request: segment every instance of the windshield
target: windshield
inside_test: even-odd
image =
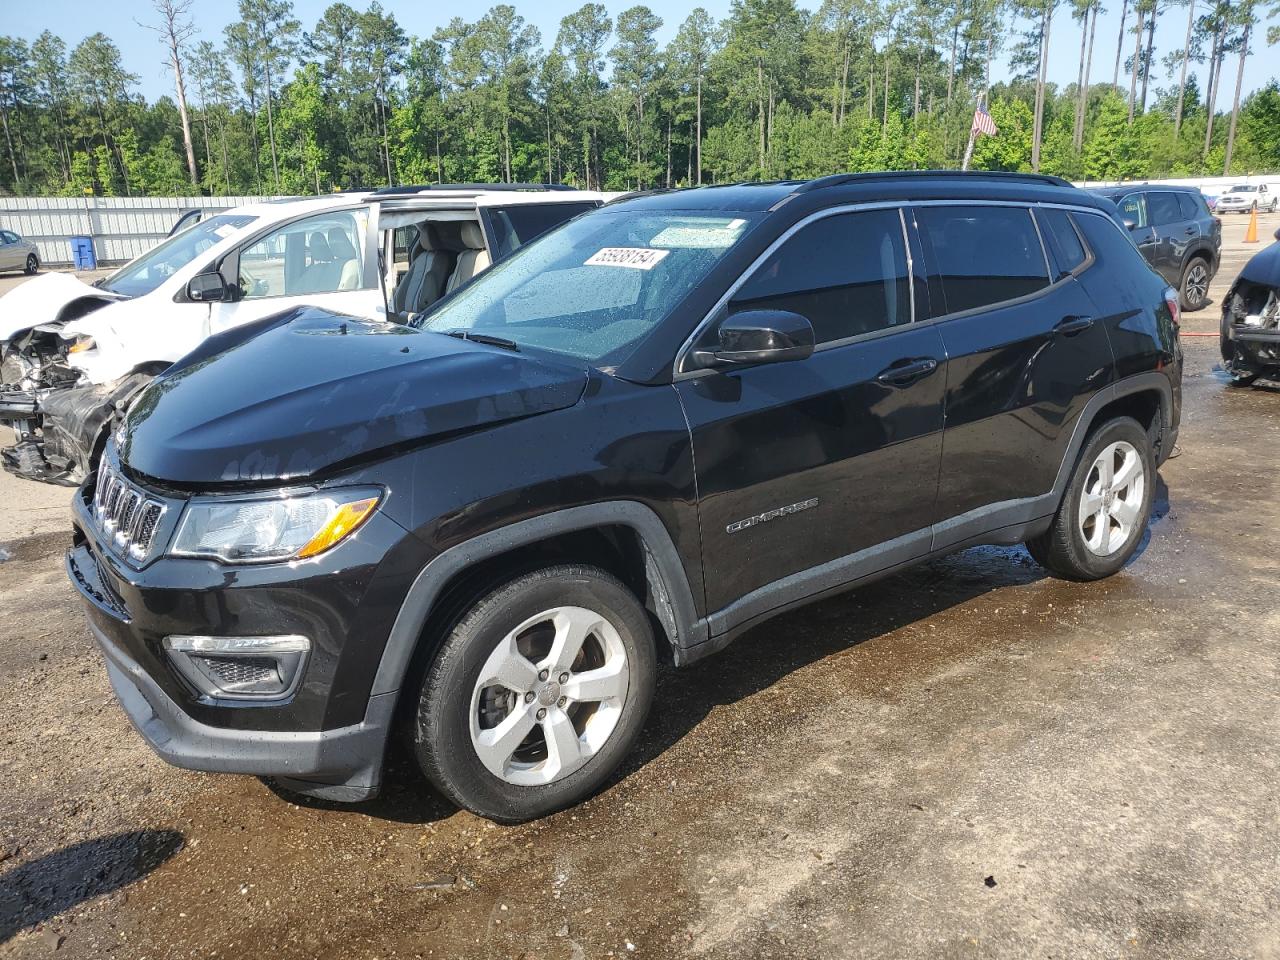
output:
[[[129,263],[100,283],[100,288],[131,297],[141,296],[151,292],[172,275],[215,245],[256,220],[254,216],[222,214],[202,221],[169,238],[145,254]]]
[[[707,274],[746,231],[748,216],[667,211],[601,211],[579,218],[524,247],[419,321],[423,329],[446,333],[460,331],[504,338],[517,344],[573,356],[600,367],[620,363]]]
[[[1231,188],[1230,193],[1247,193],[1256,192],[1257,188],[1255,186],[1239,185]]]

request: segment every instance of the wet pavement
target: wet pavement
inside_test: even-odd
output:
[[[6,541],[0,586],[0,957],[594,958],[599,957],[1280,957],[1280,601],[1280,473],[1280,387],[1232,390],[1218,369],[1217,339],[1189,337],[1181,450],[1162,470],[1155,521],[1138,557],[1114,579],[1090,585],[1049,580],[1021,548],[977,548],[768,622],[713,659],[660,677],[657,703],[639,750],[606,790],[580,807],[524,827],[499,827],[448,806],[398,761],[384,798],[354,806],[299,802],[252,778],[181,772],[152,757],[116,705],[61,564],[62,533]],[[1216,306],[1186,318],[1187,334],[1216,331]],[[1227,282],[1245,254],[1223,266]]]

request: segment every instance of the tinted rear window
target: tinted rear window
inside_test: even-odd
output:
[[[1048,286],[1049,280],[1044,251],[1029,210],[1021,207],[1000,207],[941,206],[918,208],[917,221],[926,240],[932,246],[934,266],[942,285],[948,314],[967,311],[1029,295]]]
[[[1184,218],[1176,195],[1170,192],[1155,191],[1148,195],[1148,210],[1151,223],[1158,226],[1174,223]]]
[[[1207,214],[1207,208],[1199,209],[1205,205],[1202,197],[1198,206],[1195,196],[1188,193],[1179,193],[1176,194],[1183,219],[1195,219],[1204,214]]]
[[[505,256],[549,230],[595,207],[596,203],[579,203],[529,204],[490,208],[489,213],[491,225],[495,236],[495,249],[499,257]]]
[[[1065,211],[1056,209],[1045,209],[1036,212],[1041,224],[1054,250],[1060,273],[1065,275],[1081,265],[1087,258],[1087,253],[1070,217]]]

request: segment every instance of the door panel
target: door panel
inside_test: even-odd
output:
[[[822,351],[805,360],[694,378],[676,384],[692,429],[699,489],[708,611],[717,611],[770,582],[915,532],[923,533],[894,563],[927,553],[941,450],[943,376],[940,370],[898,386],[879,381],[877,376],[904,359],[942,358],[942,343],[935,327],[915,326],[887,335]],[[798,511],[753,523],[752,519],[799,504]]]
[[[1112,378],[1114,363],[1104,326],[1093,318],[1093,303],[1071,275],[1050,285],[1038,236],[1028,213],[1020,208],[944,206],[917,209],[916,214],[931,271],[937,273],[944,293],[955,286],[957,275],[968,281],[960,288],[970,312],[940,320],[937,325],[947,357],[945,408],[946,420],[938,498],[936,548],[957,542],[992,525],[982,508],[1050,493],[1075,423],[1087,400]],[[987,306],[971,308],[976,296],[989,301]]]
[[[1183,216],[1176,194],[1166,191],[1151,191],[1147,193],[1148,214],[1156,237],[1155,251],[1150,261],[1167,281],[1175,286],[1179,283],[1182,265],[1189,246],[1198,239],[1199,233],[1197,226]]]

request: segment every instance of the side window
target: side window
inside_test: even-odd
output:
[[[784,242],[736,292],[729,306],[730,314],[753,309],[781,309],[804,315],[813,325],[818,345],[910,322],[911,308],[909,278],[901,217],[897,208],[835,215],[811,223]]]
[[[7,244],[15,243],[18,239],[16,235],[8,231],[0,231],[0,241]]]
[[[364,249],[367,225],[367,210],[360,209],[329,213],[289,223],[240,251],[238,284],[243,299],[257,299],[364,289]]]
[[[557,203],[553,204],[526,204],[489,208],[490,224],[495,237],[495,253],[497,258],[505,257],[518,248],[551,229],[595,207],[595,203]]]
[[[1148,226],[1147,206],[1143,193],[1136,193],[1125,196],[1116,202],[1120,210],[1122,218],[1126,220],[1133,220],[1139,228]]]
[[[1067,275],[1087,260],[1087,253],[1075,226],[1067,212],[1059,209],[1038,209],[1036,215],[1044,233],[1053,247],[1061,275]]]
[[[1170,192],[1156,191],[1148,194],[1148,212],[1151,223],[1157,226],[1175,223],[1183,219],[1176,195]]]
[[[1028,208],[1020,207],[982,206],[923,206],[917,209],[917,221],[933,252],[934,262],[946,301],[946,312],[954,313],[975,309],[1032,294],[1050,284],[1043,247]]]
[[[1177,197],[1182,219],[1187,220],[1196,219],[1208,211],[1199,210],[1196,198],[1189,193],[1178,193],[1174,195]],[[1202,205],[1203,200],[1199,201]]]

